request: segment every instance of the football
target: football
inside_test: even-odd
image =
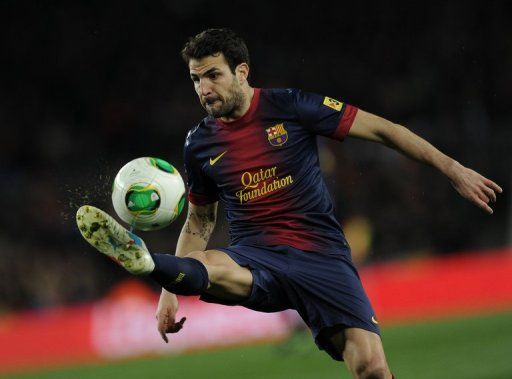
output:
[[[142,157],[133,160],[124,165],[115,177],[112,190],[112,200],[115,211],[120,218],[134,229],[145,231],[161,229],[173,222],[179,215],[184,207],[185,197],[185,189],[183,180],[178,170],[165,160],[151,157]]]

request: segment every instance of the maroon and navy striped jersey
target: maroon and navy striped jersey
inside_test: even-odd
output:
[[[261,246],[288,245],[301,250],[319,252],[344,249],[348,246],[339,223],[335,218],[331,199],[320,171],[316,136],[320,135],[342,140],[347,135],[357,112],[357,108],[331,98],[294,89],[260,89],[256,88],[248,111],[240,119],[227,123],[209,116],[189,132],[184,147],[189,201],[196,205],[204,205],[220,200],[226,209],[231,244],[257,245]]]

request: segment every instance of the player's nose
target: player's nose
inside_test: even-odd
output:
[[[198,88],[199,90],[199,94],[203,96],[207,96],[211,94],[212,92],[212,88],[210,83],[207,82],[209,81],[204,80],[200,80]]]

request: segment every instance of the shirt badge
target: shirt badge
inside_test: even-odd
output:
[[[287,142],[288,138],[288,134],[284,126],[284,123],[281,123],[266,129],[267,134],[268,136],[268,140],[271,145],[276,147],[284,145]]]
[[[324,99],[323,104],[324,105],[337,111],[341,111],[343,104],[343,102],[341,102],[332,98],[326,96]]]

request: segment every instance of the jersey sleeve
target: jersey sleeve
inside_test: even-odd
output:
[[[304,126],[313,133],[339,140],[343,140],[347,135],[352,125],[358,110],[358,108],[329,97],[311,93],[296,90],[294,97],[295,106],[300,120]]]
[[[218,200],[218,192],[217,187],[211,179],[205,175],[199,163],[193,153],[190,132],[186,140],[184,150],[185,173],[186,173],[188,192],[188,201],[195,205],[205,205],[213,203]]]

